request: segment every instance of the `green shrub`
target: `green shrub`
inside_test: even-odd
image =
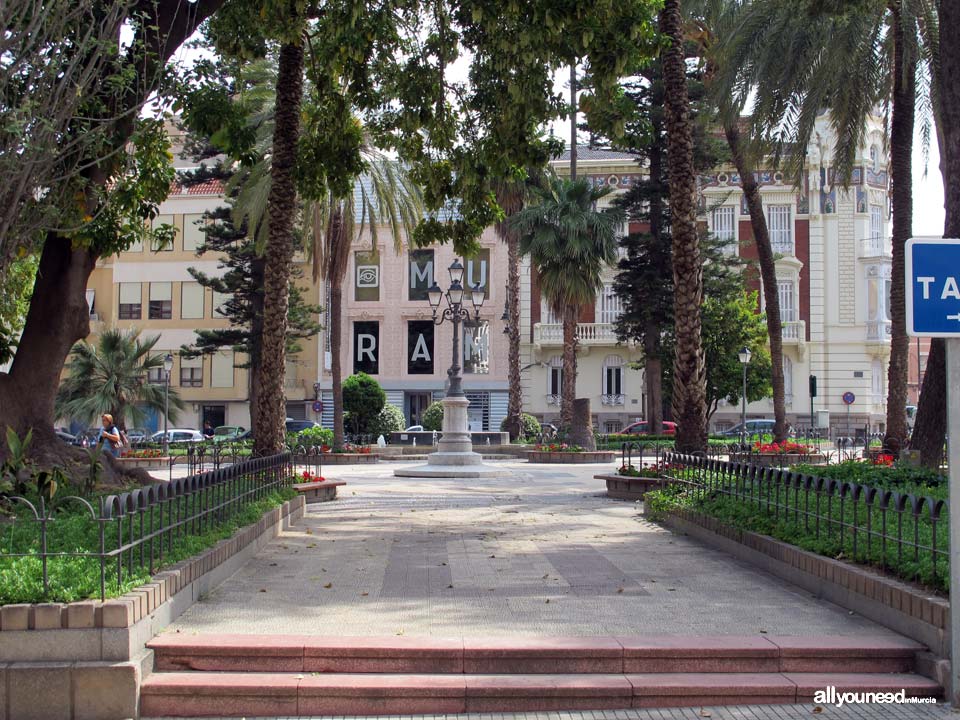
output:
[[[525,412],[521,416],[521,438],[531,438],[538,437],[541,433],[541,426],[538,420],[533,416]],[[500,425],[500,432],[507,432],[506,424],[508,418],[505,417]]]
[[[384,435],[385,439],[389,439],[390,433],[402,431],[405,427],[405,417],[402,411],[394,405],[386,404],[377,416],[369,425],[369,433],[374,436]]]
[[[316,427],[311,427],[300,431],[294,437],[294,445],[297,446],[311,447],[332,446],[333,442],[333,430],[328,428]]]
[[[377,417],[386,404],[386,394],[376,380],[364,373],[356,373],[343,381],[342,386],[344,411],[349,413],[349,419],[354,432],[360,434],[368,434],[370,425]]]
[[[425,431],[442,431],[443,407],[441,401],[435,401],[425,410],[421,417],[421,423]]]

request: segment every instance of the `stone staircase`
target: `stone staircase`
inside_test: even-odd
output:
[[[810,702],[817,691],[833,685],[838,692],[897,692],[904,688],[908,697],[940,697],[943,689],[934,681],[915,673],[917,657],[925,648],[909,640],[893,637],[678,636],[535,638],[437,638],[162,634],[150,642],[156,670],[142,681],[140,704],[142,717],[453,714],[467,712],[515,712]]]

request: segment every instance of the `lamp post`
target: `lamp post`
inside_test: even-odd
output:
[[[164,405],[164,439],[163,444],[164,456],[168,458],[168,463],[170,462],[169,457],[168,409],[169,405],[169,392],[171,373],[173,367],[174,361],[172,354],[168,353],[164,358],[163,363],[165,384]],[[172,462],[170,465],[170,475],[172,478]]]
[[[481,308],[486,298],[485,293],[478,284],[469,289],[463,286],[464,266],[456,259],[448,268],[450,284],[447,290],[442,290],[435,281],[427,291],[434,325],[439,326],[449,320],[453,325],[452,362],[447,372],[448,380],[446,396],[442,402],[444,408],[441,438],[437,444],[438,450],[427,457],[427,465],[411,468],[398,468],[394,474],[403,477],[445,477],[476,478],[501,474],[499,470],[482,465],[482,455],[473,452],[471,435],[469,431],[467,410],[469,403],[463,392],[461,359],[462,353],[460,334],[461,324],[469,320],[479,324]],[[445,299],[446,307],[441,307]]]
[[[742,396],[741,419],[741,444],[744,445],[746,441],[746,414],[747,394],[746,377],[747,367],[750,361],[752,353],[748,347],[744,346],[738,354],[739,360],[742,366]]]

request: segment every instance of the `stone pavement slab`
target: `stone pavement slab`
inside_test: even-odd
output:
[[[636,504],[608,499],[593,474],[611,470],[611,465],[551,466],[500,461],[508,476],[478,480],[395,478],[396,463],[323,469],[325,475],[350,482],[339,501],[309,508],[303,521],[268,545],[242,568],[185,613],[167,632],[461,637],[465,636],[700,635],[893,635],[887,630],[729,556],[645,521]]]

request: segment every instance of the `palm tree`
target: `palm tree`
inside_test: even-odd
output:
[[[907,433],[906,417],[908,341],[905,320],[904,256],[905,242],[912,234],[912,151],[917,102],[933,109],[932,120],[942,125],[937,89],[937,11],[932,0],[864,0],[832,11],[819,3],[798,4],[790,0],[759,0],[745,5],[736,37],[728,36],[725,65],[741,76],[731,84],[738,88],[740,103],[756,96],[753,119],[757,134],[773,139],[778,155],[785,152],[788,167],[798,179],[817,118],[825,107],[830,109],[832,125],[838,139],[835,151],[835,169],[842,183],[848,183],[865,139],[867,118],[879,104],[889,108],[891,194],[893,210],[891,316],[891,352],[888,373],[886,443],[895,451]]]
[[[668,175],[671,215],[674,285],[674,308],[676,339],[672,401],[674,417],[678,423],[676,447],[679,452],[705,451],[707,443],[706,420],[706,374],[702,341],[700,308],[703,298],[703,283],[699,236],[696,220],[696,190],[697,178],[693,158],[693,134],[687,86],[687,74],[680,0],[666,0],[659,16],[659,30],[669,43],[662,53],[665,100],[664,106],[668,145]]]
[[[147,417],[144,407],[163,412],[165,407],[165,387],[147,382],[149,371],[163,369],[163,357],[152,352],[160,337],[154,336],[141,341],[139,329],[125,331],[110,329],[102,334],[96,347],[83,340],[74,346],[67,367],[69,374],[61,383],[56,400],[56,416],[63,418],[72,418],[90,425],[97,424],[101,414],[110,413],[119,428],[142,425]],[[169,388],[169,418],[174,422],[183,405],[176,390]]]
[[[376,251],[379,225],[389,227],[395,253],[402,252],[403,238],[409,238],[422,216],[423,208],[420,190],[402,165],[385,157],[373,148],[368,137],[361,151],[365,171],[351,196],[343,197],[331,192],[324,200],[308,202],[305,207],[305,216],[312,241],[309,249],[312,255],[314,280],[322,278],[329,284],[330,326],[327,330],[331,345],[331,366],[334,418],[334,448],[343,447],[344,435],[341,353],[343,330],[342,305],[342,287],[347,271],[353,242],[368,229],[372,248]]]
[[[286,412],[284,383],[286,358],[287,320],[289,297],[289,287],[294,247],[294,227],[297,213],[296,176],[298,142],[300,134],[300,117],[303,89],[304,53],[300,40],[282,44],[279,55],[268,205],[268,238],[265,255],[264,274],[264,296],[261,353],[261,372],[256,400],[255,450],[264,454],[278,453],[283,448]]]
[[[505,426],[512,440],[522,435],[522,389],[520,371],[520,348],[521,344],[519,287],[520,283],[520,250],[519,235],[510,223],[510,219],[524,207],[524,189],[517,183],[510,181],[504,181],[497,186],[497,202],[504,211],[505,219],[495,225],[495,231],[501,241],[506,244],[508,253],[508,269],[506,293],[507,332],[508,336],[508,378],[509,384],[508,407]]]
[[[597,210],[596,203],[610,192],[609,188],[592,188],[586,180],[573,181],[550,177],[532,189],[533,200],[507,222],[519,235],[521,255],[529,255],[538,275],[541,292],[563,323],[563,378],[561,392],[561,424],[567,428],[571,427],[573,403],[576,392],[577,363],[576,354],[576,330],[581,307],[595,303],[596,294],[602,286],[601,275],[605,266],[617,263],[617,232],[625,217],[625,211],[616,205]]]

